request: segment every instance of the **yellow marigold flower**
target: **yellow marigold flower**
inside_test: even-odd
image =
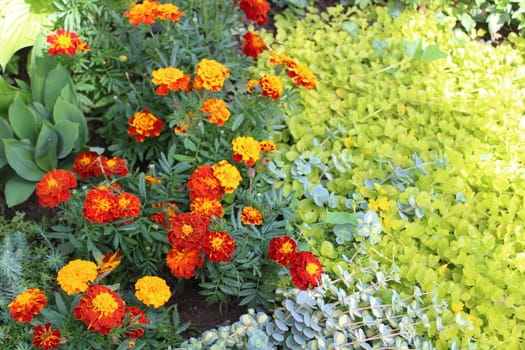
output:
[[[270,56],[270,60],[269,58],[270,63],[277,65],[280,65],[291,66],[297,63],[296,62],[292,57],[282,54],[280,54],[272,50],[269,51]]]
[[[272,152],[276,151],[276,146],[274,142],[270,140],[264,140],[259,142],[259,147],[261,151],[266,152]]]
[[[254,92],[256,87],[259,83],[260,82],[256,79],[251,79],[247,82],[246,87],[248,92],[250,93]]]
[[[136,298],[145,304],[145,305],[150,306],[157,308],[163,305],[168,301],[171,296],[171,291],[165,280],[159,277],[153,276],[145,276],[136,281],[135,286],[135,294]]]
[[[177,68],[173,67],[169,67],[165,68],[162,68],[152,71],[152,83],[157,86],[156,93],[161,96],[166,96],[170,90],[171,91],[186,90],[188,86],[190,79],[190,75]]]
[[[207,119],[212,123],[221,126],[228,120],[230,116],[230,112],[227,107],[226,103],[222,100],[214,98],[212,98],[205,101],[204,102],[200,110],[202,112],[207,114]]]
[[[206,59],[202,59],[198,64],[195,72],[196,76],[194,80],[194,87],[198,89],[203,88],[215,92],[219,91],[223,86],[224,82],[229,76],[229,71],[227,67],[218,62],[214,60]]]
[[[238,186],[242,180],[241,175],[237,168],[224,159],[218,163],[213,165],[212,166],[213,174],[219,181],[225,193],[232,193]]]
[[[259,142],[250,136],[240,136],[232,140],[233,153],[233,160],[237,162],[244,161],[245,165],[252,166],[260,159],[261,152]]]
[[[304,65],[296,64],[289,67],[288,76],[293,78],[295,86],[302,86],[309,90],[315,88],[316,83],[316,79],[313,73],[309,68]]]
[[[154,115],[146,109],[144,111],[138,112],[133,115],[128,121],[129,128],[128,129],[128,135],[135,138],[137,142],[143,142],[146,137],[154,137],[159,136],[164,123]]]
[[[163,20],[169,20],[173,22],[175,22],[179,20],[183,15],[184,17],[184,11],[180,10],[176,5],[167,3],[168,4],[162,4],[158,5],[155,12],[158,19]]]
[[[259,85],[262,91],[262,96],[267,96],[273,99],[278,99],[283,91],[283,85],[282,80],[278,77],[274,75],[263,75],[259,80]]]
[[[62,290],[67,294],[70,295],[81,293],[87,290],[89,282],[94,282],[98,275],[98,269],[96,264],[92,262],[79,259],[71,261],[59,270],[57,276],[57,281]]]
[[[159,2],[150,0],[145,0],[140,4],[133,3],[128,11],[124,12],[124,16],[129,19],[129,23],[136,26],[142,23],[149,25],[153,24],[155,22],[156,16],[155,17],[157,7],[161,4]]]
[[[455,313],[462,311],[464,307],[464,304],[460,301],[456,302],[453,302],[451,305],[451,310]]]
[[[241,215],[241,222],[246,225],[261,225],[262,223],[263,217],[260,211],[257,209],[253,207],[249,206],[242,208]]]

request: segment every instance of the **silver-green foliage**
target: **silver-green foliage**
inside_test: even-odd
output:
[[[21,282],[23,277],[23,266],[25,258],[29,251],[26,235],[21,232],[16,232],[14,233],[10,233],[5,236],[0,247],[0,305],[3,305],[9,302],[19,293],[23,291],[24,286]]]

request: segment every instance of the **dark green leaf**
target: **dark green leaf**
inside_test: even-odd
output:
[[[44,104],[48,110],[53,110],[58,97],[61,95],[63,89],[69,84],[74,85],[69,74],[65,68],[61,65],[57,65],[54,69],[50,71],[45,81],[45,88],[43,92]]]
[[[33,110],[25,104],[20,96],[16,96],[13,101],[13,102],[9,108],[8,114],[9,116],[9,121],[14,132],[20,139],[25,139],[29,140],[34,144],[38,136],[38,121],[36,116]]]
[[[7,206],[10,207],[20,204],[26,201],[31,195],[34,191],[36,183],[31,181],[27,181],[16,175],[14,175],[8,179],[5,185],[4,192],[6,200]]]
[[[78,124],[68,120],[64,120],[57,123],[54,128],[58,136],[57,155],[58,159],[62,159],[71,153],[78,137],[79,131],[79,126]]]
[[[37,165],[34,160],[34,147],[27,142],[13,139],[4,139],[3,141],[5,149],[6,158],[9,165],[19,176],[26,180],[33,181],[39,181],[45,173]]]
[[[53,127],[48,121],[44,121],[37,140],[35,148],[35,162],[39,167],[47,172],[51,170],[56,169],[58,161],[57,156],[57,152],[58,136]]]

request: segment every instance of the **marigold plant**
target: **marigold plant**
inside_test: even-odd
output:
[[[215,60],[211,59],[202,59],[197,65],[195,72],[196,75],[194,79],[194,87],[198,89],[203,88],[210,91],[216,92],[222,89],[224,82],[230,75],[228,68]]]
[[[291,237],[287,236],[283,236],[281,237],[275,237],[271,239],[269,244],[268,253],[269,258],[275,261],[281,265],[286,266],[290,265],[291,260],[297,249],[297,243]]]
[[[179,208],[177,204],[173,201],[169,201],[165,203],[161,202],[151,204],[153,208],[159,208],[158,212],[154,213],[150,215],[150,219],[155,222],[161,224],[163,228],[168,229],[172,221],[175,220],[179,213]]]
[[[220,184],[224,191],[224,193],[233,193],[236,188],[238,187],[242,180],[242,177],[238,169],[227,161],[223,160],[218,163],[212,165],[213,175],[219,180]]]
[[[319,285],[321,278],[322,270],[323,272],[322,266],[318,259],[311,252],[303,251],[294,253],[290,260],[290,274],[294,285],[303,290],[305,290],[311,287],[315,287]]]
[[[115,209],[118,205],[118,197],[114,195],[110,189],[91,188],[84,198],[83,215],[88,221],[95,223],[108,223],[116,219],[115,213]]]
[[[179,246],[173,246],[167,254],[166,259],[166,265],[174,276],[178,278],[183,278],[188,279],[193,277],[196,273],[196,269],[202,267],[204,264],[204,260],[202,256],[202,252],[201,248],[190,248]]]
[[[36,288],[32,288],[25,291],[17,295],[13,301],[8,304],[9,311],[13,319],[19,322],[31,322],[34,316],[40,314],[41,309],[47,306],[47,299],[44,293],[40,289]]]
[[[152,83],[157,86],[156,93],[161,96],[168,95],[169,91],[173,91],[186,90],[190,81],[190,75],[177,68],[173,67],[169,67],[165,68],[162,68],[152,71]]]
[[[139,325],[143,325],[149,323],[146,315],[140,308],[133,306],[126,306],[124,311],[126,315],[129,314],[129,323],[124,325],[127,328],[132,328],[124,332],[126,336],[132,339],[136,339],[142,336],[145,332],[144,327],[139,327]]]
[[[270,9],[270,4],[265,0],[241,0],[239,7],[245,12],[246,18],[257,23],[257,24],[262,25],[264,24],[269,20],[267,15]]]
[[[273,75],[269,74],[267,75],[263,75],[259,80],[259,85],[261,89],[263,97],[264,95],[273,99],[278,99],[283,91],[283,85],[282,81],[280,77]]]
[[[312,71],[306,66],[301,64],[296,64],[288,67],[288,75],[289,77],[293,78],[294,84],[297,86],[302,86],[309,90],[314,89],[316,85],[316,78]]]
[[[250,136],[239,136],[232,140],[233,156],[233,160],[237,162],[244,162],[248,166],[253,166],[259,160],[261,155],[260,144],[257,140]]]
[[[96,152],[92,151],[87,151],[78,155],[75,160],[73,166],[73,170],[81,179],[85,179],[91,177],[97,177],[102,174],[102,158],[103,156]]]
[[[97,265],[93,262],[79,259],[76,259],[69,262],[58,271],[57,276],[57,281],[60,287],[66,294],[71,295],[81,293],[88,289],[88,283],[93,282],[97,279],[99,273]]]
[[[222,218],[224,214],[224,209],[220,201],[216,199],[212,199],[203,197],[196,197],[190,205],[191,212],[197,213],[205,217],[210,221],[214,217],[218,219]]]
[[[205,216],[195,212],[186,212],[178,215],[171,223],[169,231],[167,233],[167,241],[173,246],[175,246],[198,249],[202,246],[202,240],[207,236],[209,222]]]
[[[55,169],[45,174],[37,184],[36,187],[36,193],[40,205],[48,207],[54,207],[63,202],[68,201],[71,195],[70,189],[77,187],[77,180],[74,174],[69,171],[61,169]]]
[[[214,169],[209,165],[202,165],[195,170],[189,177],[186,185],[190,192],[190,199],[194,200],[197,198],[220,199],[224,193],[221,183],[214,173]]]
[[[33,332],[33,336],[32,343],[36,348],[46,350],[53,349],[57,349],[60,344],[61,332],[57,329],[51,328],[51,323],[46,323],[43,325],[38,325],[34,327]]]
[[[146,305],[158,308],[162,306],[170,299],[171,295],[170,289],[165,280],[159,277],[155,276],[144,276],[137,280],[135,284],[135,294],[136,298]]]
[[[219,126],[223,126],[225,122],[229,119],[230,115],[230,111],[228,109],[227,104],[223,100],[215,98],[211,98],[203,102],[203,104],[200,111],[206,115],[208,121]]]
[[[246,225],[261,225],[263,221],[263,217],[261,212],[256,208],[249,206],[247,206],[242,209],[241,214],[241,222]]]
[[[266,152],[272,152],[276,151],[276,146],[274,142],[270,140],[264,140],[259,142],[259,147],[261,151]]]
[[[103,171],[105,176],[109,177],[114,175],[122,177],[127,175],[129,171],[127,167],[126,162],[120,157],[116,157],[108,158],[102,155],[100,158]]]
[[[90,50],[90,49],[86,42],[81,40],[76,33],[68,31],[64,29],[57,29],[56,32],[47,36],[46,40],[49,45],[48,51],[52,56],[61,55],[67,55],[74,56],[76,52],[81,52]]]
[[[128,11],[124,11],[124,16],[128,18],[130,24],[137,26],[141,24],[150,25],[154,24],[157,19],[162,20],[169,20],[172,22],[178,21],[184,15],[184,11],[180,10],[176,5],[167,3],[168,4],[163,4],[157,1],[150,0],[146,0],[141,3],[133,3]]]
[[[243,54],[251,57],[256,58],[263,52],[267,49],[267,47],[262,38],[262,37],[257,34],[251,32],[247,32],[242,37],[244,41],[242,49]]]
[[[219,231],[211,231],[208,235],[204,241],[203,245],[203,249],[206,256],[210,262],[226,262],[230,261],[235,250],[236,243],[234,238],[230,236],[227,232]]]
[[[163,121],[157,118],[154,114],[150,113],[148,109],[143,110],[143,111],[135,113],[128,121],[129,128],[128,129],[128,135],[135,138],[135,140],[139,142],[143,142],[146,137],[155,137],[159,136],[164,123]]]

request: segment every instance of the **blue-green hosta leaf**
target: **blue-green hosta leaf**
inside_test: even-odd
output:
[[[30,181],[39,181],[45,173],[37,165],[34,160],[34,147],[27,141],[23,141],[12,139],[5,139],[3,140],[6,158],[9,165],[21,178]]]
[[[7,206],[10,207],[20,204],[26,201],[31,195],[34,191],[36,183],[37,182],[25,180],[14,173],[7,181],[5,185],[4,192],[6,200]]]
[[[9,84],[0,76],[0,118],[7,115],[9,107],[13,101],[16,96],[20,96],[24,102],[29,100],[29,94],[22,90],[14,87]]]
[[[48,121],[44,121],[37,140],[35,148],[35,161],[38,166],[42,169],[46,171],[50,171],[56,168],[58,161],[57,156],[57,152],[58,136],[52,125]]]
[[[16,96],[8,111],[9,119],[10,124],[12,129],[19,139],[26,139],[34,144],[38,136],[38,120],[33,110],[24,103],[21,97]]]

